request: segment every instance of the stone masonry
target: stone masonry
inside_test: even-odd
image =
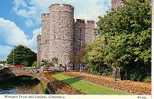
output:
[[[116,9],[121,6],[123,5],[123,0],[112,0],[112,9]]]
[[[95,30],[95,21],[91,20],[88,20],[86,21],[82,19],[74,19],[74,7],[70,5],[66,4],[54,4],[49,7],[49,13],[46,13],[42,14],[42,32],[40,36],[39,34],[37,38],[38,48],[38,57],[37,55],[38,65],[39,65],[42,60],[47,60],[51,61],[53,58],[57,58],[58,60],[58,64],[62,64],[64,67],[64,65],[73,64],[75,65],[79,63],[80,61],[77,62],[76,60],[80,60],[78,56],[79,56],[82,47],[91,42],[95,39],[96,35]]]

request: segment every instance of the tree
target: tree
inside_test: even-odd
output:
[[[106,46],[106,43],[105,45],[106,39],[102,36],[98,36],[100,37],[97,37],[95,41],[87,46],[86,49],[84,58],[85,64],[86,62],[89,67],[89,71],[93,73],[101,73],[106,75],[111,74],[111,68],[105,64],[104,58],[106,55],[104,48],[105,50]]]
[[[53,66],[59,65],[58,64],[58,58],[54,57],[53,59],[52,57],[52,62]]]
[[[22,45],[19,45],[15,47],[8,56],[7,59],[7,63],[9,64],[13,64],[11,65],[16,64],[22,64],[26,66],[32,66],[33,62],[36,61],[36,53],[34,52],[30,49]]]
[[[97,40],[89,46],[87,48],[89,49],[87,53],[86,54],[86,58],[88,63],[95,62],[95,65],[104,64],[105,64],[113,68],[120,68],[122,76],[124,76],[124,79],[141,80],[145,77],[151,74],[151,4],[150,6],[151,2],[150,0],[125,0],[124,5],[124,6],[112,11],[108,12],[108,14],[102,17],[99,17],[99,21],[97,23],[99,35],[100,35],[98,39],[102,38],[105,40]]]
[[[5,61],[0,61],[0,64],[5,64],[7,62]]]
[[[34,61],[32,65],[32,67],[37,67],[37,61]]]
[[[41,61],[41,66],[43,66],[47,67],[54,66],[58,64],[58,58],[52,58],[52,61],[47,60],[45,59]]]
[[[98,29],[100,34],[108,34],[112,35],[124,33],[130,34],[128,33],[133,33],[137,34],[139,32],[149,29],[151,29],[151,17],[152,13],[151,6],[151,1],[149,0],[125,0],[125,6],[121,7],[116,10],[113,10],[111,11],[106,15],[102,17],[99,17],[99,20],[97,24],[98,25]]]

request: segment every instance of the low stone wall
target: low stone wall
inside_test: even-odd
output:
[[[50,95],[51,94],[68,94],[70,95],[73,94],[71,95],[76,94],[84,94],[79,91],[74,89],[69,85],[63,82],[56,80],[53,81],[49,82],[47,85],[47,89]]]
[[[45,73],[40,73],[38,76],[41,81],[43,82],[46,87],[45,90],[46,88],[45,92],[46,91],[45,93],[52,94],[70,94],[68,95],[73,94],[84,94],[82,93],[81,92],[77,90],[72,88],[70,85],[65,83],[61,81],[56,80],[53,76],[52,78],[52,74],[57,73],[55,72],[43,72]]]

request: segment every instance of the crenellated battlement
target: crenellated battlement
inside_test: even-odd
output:
[[[49,9],[55,6],[59,6],[57,7],[61,6],[69,8],[72,8],[70,9],[75,8],[71,5],[67,4],[53,4],[49,6]]]
[[[79,27],[83,29],[87,29],[87,28],[91,29],[95,28],[95,24],[96,25],[94,20],[88,20],[80,19],[76,19],[75,22],[75,27],[78,27],[79,29]]]
[[[85,23],[85,20],[83,19],[76,19],[75,22],[78,23]]]
[[[45,17],[49,17],[50,15],[50,13],[45,13],[41,14],[41,17],[44,18]]]
[[[75,23],[84,23],[88,25],[89,24],[90,24],[93,25],[91,24],[95,25],[95,21],[93,20],[87,20],[81,19],[77,19],[76,18]]]
[[[41,41],[41,35],[39,33],[37,36],[37,41]]]
[[[95,25],[95,21],[91,20],[78,19],[74,19],[74,8],[72,5],[66,4],[51,4],[53,5],[49,6],[49,13],[44,13],[41,15],[42,21],[42,34],[37,36],[38,48],[38,60],[39,62],[44,59],[46,59],[50,60],[55,57],[58,58],[60,64],[64,65],[69,63],[72,62],[74,63],[72,64],[77,64],[77,63],[73,61],[76,59],[71,58],[73,54],[74,55],[78,55],[76,54],[80,51],[81,47],[92,41],[95,37],[94,32]]]
[[[123,0],[112,0],[112,9],[116,9],[122,6],[123,6],[124,3]]]
[[[87,24],[95,24],[95,21],[93,20],[87,20]]]
[[[91,21],[90,19],[90,21],[88,20],[86,24],[86,28],[92,29],[95,28],[95,21]]]
[[[40,15],[42,16],[41,17],[42,21],[48,20],[50,16],[50,13],[44,13]]]
[[[60,12],[58,11],[63,12],[73,12],[74,11],[74,7],[72,5],[66,4],[53,4],[50,6],[49,7],[50,12]]]

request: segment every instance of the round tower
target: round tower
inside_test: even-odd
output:
[[[41,34],[37,35],[37,52],[38,50],[37,55],[37,66],[39,66],[41,61],[41,35],[39,35]]]
[[[85,27],[85,43],[86,45],[94,41],[96,36],[96,30],[95,25],[95,21],[91,20],[87,20]]]
[[[50,26],[49,43],[49,50],[48,55],[50,60],[52,60],[54,58],[58,58],[58,63],[64,65],[66,65],[72,62],[73,60],[72,56],[73,54],[73,35],[74,29],[73,31],[74,21],[74,9],[71,5],[63,4],[54,4],[49,7],[50,17]]]
[[[41,58],[42,56],[41,60],[48,60],[48,53],[47,53],[49,49],[48,50],[49,45],[48,47],[49,43],[49,42],[48,38],[49,40],[48,36],[50,32],[50,13],[45,13],[41,15],[42,21],[42,29],[41,42],[42,43],[41,46],[42,53],[41,54]]]

